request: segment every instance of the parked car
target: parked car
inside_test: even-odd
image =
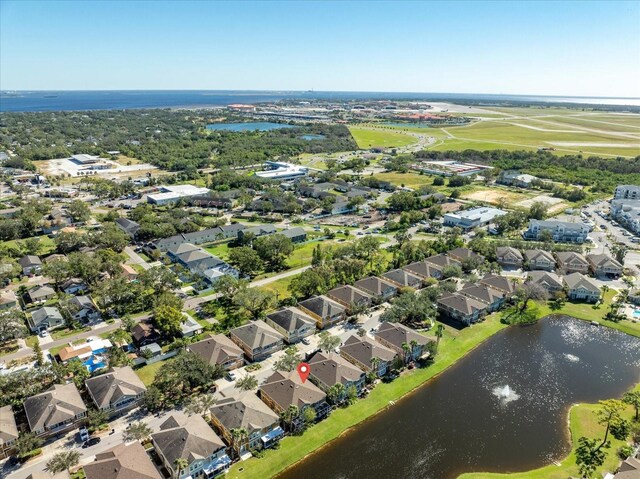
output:
[[[82,448],[87,448],[96,445],[101,442],[101,438],[97,437],[93,437],[86,441],[82,444]]]
[[[234,372],[230,371],[226,373],[225,378],[229,381],[235,381],[237,378],[236,374]]]
[[[79,429],[79,433],[80,439],[83,443],[89,439],[89,433],[87,429],[88,428],[83,427]]]
[[[306,345],[310,345],[311,344],[309,340],[306,338],[302,338],[301,342]]]

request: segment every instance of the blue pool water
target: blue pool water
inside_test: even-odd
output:
[[[285,124],[269,122],[247,122],[243,123],[219,123],[206,125],[208,130],[219,131],[231,131],[235,132],[254,131],[269,131],[279,129],[297,128],[297,126]]]
[[[635,309],[633,313],[633,317],[636,318],[640,319],[640,311],[639,309]]]

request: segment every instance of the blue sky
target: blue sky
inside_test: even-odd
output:
[[[498,2],[257,2],[71,1],[0,1],[0,89],[241,89],[448,92],[640,97],[640,1]]]

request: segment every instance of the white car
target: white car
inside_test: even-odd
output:
[[[41,330],[39,334],[40,336],[40,337],[44,338],[49,336],[49,332],[46,330],[42,330],[42,332]]]

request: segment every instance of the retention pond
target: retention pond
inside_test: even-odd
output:
[[[498,333],[444,373],[391,407],[280,475],[278,479],[382,479],[401,478],[424,479],[451,479],[462,473],[476,471],[513,472],[533,469],[563,458],[570,450],[567,422],[568,410],[572,404],[617,397],[640,380],[640,340],[608,328],[592,326],[587,322],[565,317],[548,317],[531,326],[509,328]]]

